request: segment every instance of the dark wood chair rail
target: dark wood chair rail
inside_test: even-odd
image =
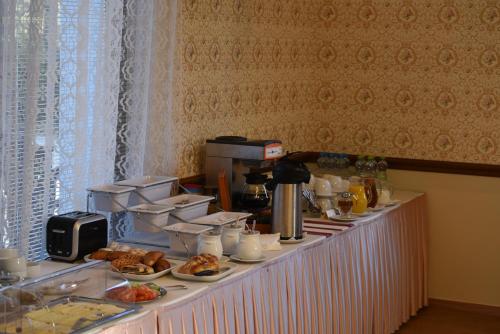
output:
[[[390,169],[430,172],[452,174],[468,175],[494,177],[500,177],[500,165],[485,164],[481,164],[461,162],[442,161],[432,160],[412,159],[404,158],[386,157]],[[319,152],[295,152],[292,157],[294,159],[305,162],[316,162],[319,157]],[[181,183],[204,183],[204,175],[197,175],[180,179]],[[357,157],[356,155],[349,155],[352,164],[356,161]]]

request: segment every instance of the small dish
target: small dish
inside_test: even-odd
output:
[[[256,259],[244,259],[240,258],[235,255],[231,255],[230,258],[231,260],[239,262],[248,263],[256,263],[261,262],[265,260],[266,260],[266,258],[263,254],[260,258]]]
[[[180,279],[185,280],[204,282],[212,282],[217,281],[229,275],[235,271],[238,265],[230,262],[221,263],[219,273],[215,275],[207,276],[197,276],[190,274],[184,274],[178,272],[180,266],[174,268],[171,272],[173,276]]]
[[[90,258],[91,254],[88,254],[84,256],[83,259],[84,261],[88,263],[89,262],[104,261],[102,260],[98,260]]]
[[[294,239],[296,238],[291,239],[283,240],[285,239],[281,239],[278,241],[282,244],[297,244],[302,242],[305,241],[305,240],[307,236],[307,232],[304,231],[302,235],[304,236],[300,239]]]

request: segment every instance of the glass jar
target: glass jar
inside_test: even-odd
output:
[[[351,177],[350,182],[349,192],[353,194],[353,205],[352,212],[355,213],[359,213],[359,214],[363,213],[367,210],[368,200],[366,194],[365,187],[363,183],[359,177]]]
[[[244,231],[244,225],[236,225],[230,224],[223,227],[221,240],[224,254],[231,254],[235,253],[237,246],[239,242],[240,232]]]
[[[362,181],[364,183],[365,191],[368,201],[367,206],[371,208],[375,208],[377,204],[378,200],[377,181],[375,178],[371,177],[366,177],[368,178],[363,178]]]
[[[240,237],[236,252],[236,256],[241,259],[246,260],[259,260],[262,256],[262,247],[260,241],[260,233],[257,231],[247,231],[249,230],[240,232]]]
[[[354,195],[349,192],[343,192],[339,194],[337,202],[337,207],[340,211],[341,217],[350,217],[351,215],[352,210],[353,206],[353,196]]]
[[[199,237],[197,252],[198,255],[203,254],[210,254],[216,256],[219,260],[222,256],[223,248],[220,234],[212,231],[208,231],[201,234]]]

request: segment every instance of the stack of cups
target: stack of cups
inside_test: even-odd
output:
[[[0,271],[11,275],[15,275],[23,278],[27,276],[27,265],[26,260],[24,256],[20,256],[18,250],[13,248],[0,248]]]

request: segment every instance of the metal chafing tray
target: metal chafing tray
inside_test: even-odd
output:
[[[82,319],[93,322],[90,324],[86,324],[83,326],[76,326],[80,320],[78,320],[68,333],[74,334],[83,333],[89,330],[100,326],[125,316],[139,311],[141,306],[132,304],[124,303],[123,302],[92,298],[77,296],[65,296],[52,300],[43,306],[32,309],[28,311],[26,310],[17,312],[13,314],[9,314],[8,323],[12,323],[18,321],[21,326],[19,333],[23,333],[22,328],[22,319],[27,313],[41,309],[49,309],[57,305],[66,304],[74,302],[81,302],[97,304],[113,305],[122,308],[124,311],[108,316],[104,316],[98,320],[94,320],[82,317]],[[6,333],[6,327],[7,323],[0,324],[0,333]],[[59,330],[56,323],[54,324],[55,333],[64,333]],[[28,328],[28,333],[32,333]]]

